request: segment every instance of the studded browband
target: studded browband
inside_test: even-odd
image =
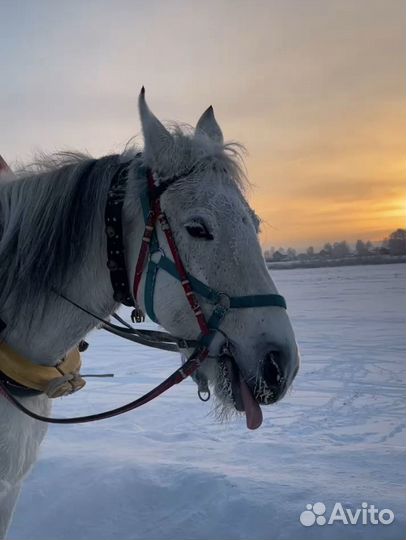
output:
[[[134,301],[130,290],[126,266],[123,238],[122,215],[122,210],[127,179],[128,163],[120,166],[112,179],[108,193],[105,211],[105,229],[107,241],[107,264],[114,293],[113,294],[114,300],[127,306],[134,306]]]

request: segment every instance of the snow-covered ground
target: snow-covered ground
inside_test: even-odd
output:
[[[405,264],[392,265],[273,271],[273,276],[282,294],[286,297],[302,355],[302,366],[291,393],[279,404],[264,409],[264,424],[257,432],[248,432],[243,417],[219,425],[209,413],[210,405],[198,401],[195,384],[189,380],[138,411],[98,423],[75,426],[51,426],[40,459],[24,487],[9,535],[10,539],[234,539],[399,539],[405,537],[404,498],[404,302]],[[85,354],[85,372],[115,372],[114,379],[90,380],[82,393],[60,400],[54,408],[54,415],[86,414],[129,401],[154,386],[179,363],[178,355],[147,350],[98,330],[90,336],[91,347]],[[339,523],[303,527],[298,518],[309,503],[324,502],[327,518],[336,502],[355,511],[363,502],[394,511],[395,519],[391,525],[347,525]]]

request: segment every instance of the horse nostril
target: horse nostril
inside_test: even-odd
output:
[[[282,385],[283,381],[283,372],[281,367],[282,361],[282,353],[274,350],[267,353],[263,364],[262,375],[266,383],[270,387],[278,387]]]
[[[286,390],[286,380],[285,369],[286,357],[283,352],[274,349],[268,352],[263,359],[260,374],[256,381],[254,392],[255,397],[260,404],[269,404],[274,403],[280,399],[284,394]]]

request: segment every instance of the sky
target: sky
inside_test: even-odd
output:
[[[405,178],[404,11],[403,0],[187,0],[59,0],[0,0],[0,153],[11,165],[30,161],[37,151],[51,152],[62,149],[87,150],[97,157],[122,150],[131,137],[141,135],[136,103],[141,86],[145,84],[149,106],[160,119],[195,124],[204,109],[212,104],[226,140],[237,140],[247,148],[246,164],[252,187],[248,194],[250,203],[263,220],[261,236],[262,247],[321,247],[326,241],[380,240],[396,228],[405,226]]]

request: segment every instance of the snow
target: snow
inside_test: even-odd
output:
[[[399,539],[405,537],[404,498],[404,293],[405,264],[391,265],[272,271],[273,278],[286,299],[302,354],[302,366],[291,393],[279,404],[264,408],[264,426],[255,432],[247,431],[243,416],[221,425],[209,414],[210,406],[197,400],[195,383],[187,381],[138,411],[98,423],[74,426],[51,426],[38,462],[23,489],[8,538],[13,539],[208,539]],[[65,416],[100,411],[134,399],[158,383],[179,364],[178,355],[145,349],[98,330],[90,335],[91,348],[83,355],[87,373],[115,372],[114,379],[89,379],[86,390],[57,402],[53,415]],[[323,502],[330,512],[335,502],[356,510],[363,502],[394,511],[395,519],[391,525],[301,525],[299,518],[307,503]]]

